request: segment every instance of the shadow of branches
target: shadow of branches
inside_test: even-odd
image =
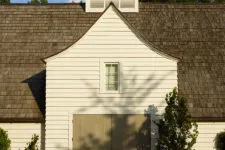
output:
[[[75,146],[74,150],[111,150],[109,149],[118,150],[135,150],[133,149],[142,150],[149,150],[150,148],[150,140],[151,142],[150,135],[150,119],[147,114],[146,116],[146,120],[145,118],[143,123],[142,121],[141,124],[137,126],[134,122],[130,123],[129,119],[133,116],[131,115],[104,115],[107,117],[111,117],[112,119],[112,128],[108,130],[106,134],[108,138],[104,141],[100,138],[92,134],[88,134],[88,135],[79,139],[79,146]]]
[[[150,74],[147,79],[142,80],[143,82],[138,85],[136,83],[138,76],[134,75],[130,82],[130,86],[123,82],[121,84],[123,91],[118,100],[118,97],[111,96],[103,97],[98,92],[94,91],[92,93],[92,97],[96,97],[95,98],[91,105],[96,107],[100,106],[101,107],[109,112],[108,114],[104,114],[104,117],[110,118],[112,126],[106,132],[106,138],[97,137],[94,133],[88,133],[85,135],[83,135],[74,141],[73,145],[75,150],[151,150],[151,136],[155,131],[151,130],[152,124],[151,118],[153,115],[156,120],[157,107],[151,106],[147,106],[143,107],[143,113],[141,118],[145,118],[141,120],[130,121],[134,118],[135,111],[130,110],[130,107],[125,106],[141,106],[140,104],[144,102],[153,89],[159,88],[161,83],[164,79],[163,77],[152,83],[155,76],[154,74]],[[85,83],[91,90],[95,87],[88,82]],[[133,92],[129,92],[129,86],[137,87]],[[79,109],[80,114],[81,113],[86,111],[87,107]],[[123,72],[120,72],[120,77],[124,81],[124,76]],[[90,120],[89,125],[93,126],[92,130],[94,130],[94,126]],[[162,103],[158,104],[163,107],[163,97],[162,99]],[[118,110],[113,107],[119,107],[119,115]],[[170,74],[172,71],[167,73]],[[76,134],[76,131],[73,132]],[[101,124],[99,121],[99,125]],[[132,72],[132,70],[129,71]]]
[[[151,102],[151,98],[149,96],[153,91],[153,90],[162,88],[161,84],[165,79],[164,77],[172,73],[174,71],[169,71],[156,80],[154,73],[150,74],[146,79],[139,80],[142,82],[137,83],[138,77],[137,75],[133,75],[129,80],[129,84],[122,82],[121,83],[122,92],[116,95],[118,96],[108,94],[107,97],[104,93],[103,95],[98,91],[93,90],[93,91],[90,97],[95,99],[91,102],[90,107],[84,107],[79,109],[79,115],[89,115],[84,112],[93,107],[100,107],[109,113],[103,114],[99,113],[105,118],[110,120],[110,128],[105,128],[105,126],[102,126],[102,122],[99,122],[90,120],[83,124],[79,124],[79,128],[83,128],[84,132],[77,131],[76,128],[73,132],[73,150],[148,150],[152,149],[154,144],[151,139],[155,133],[152,128],[154,127],[152,120],[157,118],[158,107],[164,107],[164,97],[157,103],[157,107],[145,103],[147,102]],[[89,89],[95,89],[96,86],[91,84],[87,79],[85,83]],[[143,112],[137,112],[134,107],[143,107]],[[124,76],[123,72],[120,72],[120,78],[124,81]],[[100,132],[104,132],[105,137],[98,136]],[[75,138],[75,134],[80,134],[80,136]],[[133,74],[131,69],[128,73]],[[86,128],[86,125],[90,127]],[[140,116],[136,118],[135,116]]]

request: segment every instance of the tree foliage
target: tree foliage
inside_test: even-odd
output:
[[[0,0],[0,4],[10,4],[10,0]]]
[[[215,145],[217,149],[224,150],[225,148],[225,131],[218,133],[215,140]]]
[[[48,4],[48,0],[40,0],[41,4]]]
[[[39,140],[39,136],[35,134],[32,136],[32,137],[30,142],[28,143],[27,144],[27,148],[26,146],[25,150],[38,150],[37,141]]]
[[[197,140],[198,133],[197,129],[198,127],[196,122],[192,121],[191,117],[188,114],[188,110],[187,106],[186,101],[183,97],[178,96],[178,93],[176,88],[174,88],[174,90],[168,94],[167,94],[165,99],[167,104],[166,109],[165,107],[165,112],[163,115],[163,119],[162,119],[157,123],[156,124],[158,127],[158,131],[159,137],[157,146],[157,150],[191,150],[193,145],[196,143],[196,138]]]
[[[7,132],[0,128],[0,149],[3,150],[9,150],[11,142],[8,137],[8,136]]]
[[[48,4],[48,0],[32,0],[27,3],[31,4]]]

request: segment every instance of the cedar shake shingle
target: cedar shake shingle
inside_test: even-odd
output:
[[[44,120],[45,100],[45,66],[41,59],[57,53],[65,49],[79,39],[91,26],[99,17],[101,13],[86,13],[79,4],[64,4],[62,5],[1,5],[0,8],[0,122],[40,122]],[[225,4],[181,5],[183,4],[162,4],[140,3],[139,13],[123,13],[123,15],[133,27],[137,29],[146,39],[165,53],[180,59],[178,66],[178,84],[181,94],[186,97],[188,101],[191,115],[199,120],[225,120],[225,19]]]

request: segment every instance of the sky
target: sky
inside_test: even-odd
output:
[[[72,1],[75,2],[80,2],[80,0],[48,0],[48,3],[71,3]],[[11,3],[26,3],[29,1],[27,0],[10,0]]]

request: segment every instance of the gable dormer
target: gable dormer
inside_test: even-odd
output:
[[[108,7],[110,3],[113,3],[115,6],[116,7],[122,12],[138,12],[139,7],[137,6],[139,5],[138,0],[86,0],[86,12],[102,12]]]

